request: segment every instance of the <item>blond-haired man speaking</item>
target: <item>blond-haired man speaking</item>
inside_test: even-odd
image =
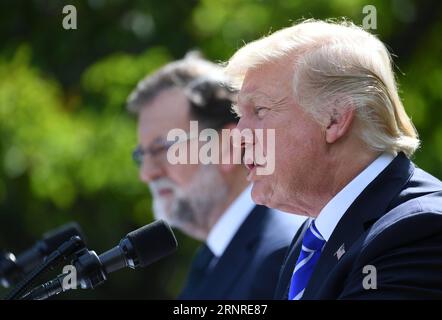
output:
[[[398,94],[389,53],[382,42],[364,30],[348,22],[329,22],[309,20],[279,31],[245,46],[235,53],[226,66],[226,72],[236,83],[240,90],[236,109],[240,116],[238,129],[275,129],[276,135],[275,169],[273,175],[255,175],[259,163],[248,160],[249,178],[253,183],[252,196],[256,203],[290,212],[299,213],[310,217],[294,238],[281,272],[276,297],[280,299],[303,299],[442,298],[442,182],[416,166],[409,160],[419,145],[417,133],[405,111]],[[251,140],[241,144],[245,149],[253,147],[257,140]]]

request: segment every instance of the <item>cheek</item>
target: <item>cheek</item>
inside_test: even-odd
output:
[[[283,188],[285,188],[293,183],[293,180],[299,180],[299,177],[307,173],[304,171],[309,167],[309,163],[312,159],[312,151],[315,147],[315,144],[311,138],[304,133],[300,133],[291,128],[286,128],[286,130],[278,130],[276,134],[275,159],[275,175],[274,179],[277,180],[277,184]]]
[[[302,188],[310,184],[312,177],[323,160],[325,155],[324,144],[319,131],[307,130],[304,132],[292,132],[282,137],[282,143],[279,143],[276,155],[276,166],[275,170],[279,182],[282,187],[288,190],[294,188]]]
[[[166,169],[166,172],[169,179],[170,179],[180,187],[184,189],[186,188],[186,186],[190,184],[194,175],[197,170],[198,165],[190,165],[178,164],[176,165],[168,165]]]
[[[282,171],[283,175],[291,165],[295,162],[299,152],[300,152],[300,147],[296,135],[292,135],[289,130],[279,130],[276,132],[275,153],[275,173],[280,174]]]

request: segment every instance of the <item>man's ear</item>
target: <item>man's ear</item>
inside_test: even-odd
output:
[[[353,121],[355,114],[354,108],[340,108],[334,107],[330,116],[328,124],[326,128],[325,133],[326,142],[330,144],[334,143],[346,134],[349,130]]]

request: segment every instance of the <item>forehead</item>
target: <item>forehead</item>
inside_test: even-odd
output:
[[[280,97],[289,95],[292,89],[291,88],[293,74],[291,65],[286,61],[278,61],[280,62],[262,64],[252,69],[250,69],[246,72],[242,86],[238,96],[238,103],[245,103],[249,102],[276,99]]]
[[[188,130],[190,117],[189,116],[190,106],[186,96],[180,88],[170,88],[162,91],[152,100],[142,107],[138,119],[138,134],[140,142],[144,142],[148,140],[153,140],[159,137],[166,137],[168,132],[172,129],[177,128]]]

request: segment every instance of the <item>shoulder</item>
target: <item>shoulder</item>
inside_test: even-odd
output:
[[[391,238],[392,243],[396,244],[402,242],[417,241],[421,238],[430,236],[435,232],[442,232],[442,182],[424,171],[416,168],[412,178],[408,182],[388,208],[388,212],[384,215],[371,226],[364,242],[363,247],[367,247],[370,243],[380,241],[386,241],[385,237]]]
[[[392,209],[371,226],[367,233],[361,239],[361,246],[353,264],[346,283],[345,289],[341,296],[347,298],[429,298],[442,297],[442,279],[440,275],[442,264],[442,193],[439,191],[426,194],[406,201]],[[367,271],[366,266],[375,267],[377,278],[378,290],[367,291],[362,288]]]
[[[388,212],[375,222],[360,239],[360,248],[353,269],[358,270],[367,265],[373,265],[380,269],[407,270],[408,278],[400,282],[408,281],[414,275],[425,274],[430,275],[435,269],[439,269],[442,263],[442,182],[421,170],[417,169],[414,175],[388,208]],[[388,275],[388,271],[383,272]]]

